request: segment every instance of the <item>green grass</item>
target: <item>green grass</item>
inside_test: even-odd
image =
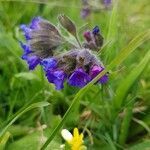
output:
[[[110,10],[102,10],[99,12],[93,12],[86,20],[80,19],[80,14],[81,4],[79,0],[45,1],[24,1],[19,0],[13,1],[1,0],[0,3],[0,150],[10,150],[25,149],[34,150],[41,149],[58,150],[63,141],[60,132],[63,127],[71,131],[77,126],[81,131],[84,131],[84,140],[85,144],[89,150],[97,150],[101,147],[102,150],[134,149],[145,150],[149,148],[150,143],[149,138],[150,132],[150,104],[149,100],[150,96],[150,68],[149,64],[150,60],[150,54],[149,41],[150,37],[149,22],[149,9],[148,0],[142,0],[117,1]],[[25,62],[21,59],[22,51],[17,40],[23,40],[23,37],[19,29],[19,25],[23,23],[29,23],[34,16],[42,16],[57,25],[57,16],[61,13],[66,13],[76,24],[79,31],[85,24],[90,28],[96,25],[100,25],[105,42],[104,46],[99,56],[106,66],[106,70],[101,73],[92,81],[82,89],[73,88],[66,84],[64,89],[60,91],[56,91],[53,85],[48,83],[40,66],[33,71],[29,71]],[[105,72],[109,71],[109,82],[103,86],[94,84]],[[82,40],[82,33],[78,36]],[[88,112],[90,115],[82,115]]]

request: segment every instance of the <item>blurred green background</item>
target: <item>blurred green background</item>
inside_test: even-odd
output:
[[[84,27],[92,29],[95,25],[99,25],[106,44],[109,40],[110,43],[103,48],[100,57],[106,66],[116,57],[122,48],[126,47],[131,40],[140,33],[148,31],[150,23],[149,14],[150,16],[150,5],[149,0],[138,0],[118,1],[118,5],[116,6],[117,1],[114,2],[109,9],[104,9],[101,3],[98,11],[93,10],[89,16],[85,19],[81,18],[80,13],[83,6],[80,0],[25,0],[12,0],[14,1],[1,0],[0,3],[0,132],[4,131],[5,127],[10,123],[10,125],[0,138],[0,149],[17,150],[38,150],[54,128],[57,125],[68,108],[79,89],[70,87],[66,84],[62,91],[56,91],[53,85],[48,82],[40,66],[37,67],[35,71],[29,71],[25,62],[21,59],[22,51],[18,41],[25,41],[19,28],[20,24],[28,24],[34,16],[41,16],[56,25],[58,24],[57,16],[62,13],[67,15],[75,22],[79,32],[80,39],[83,39],[82,35]],[[113,107],[112,102],[118,88],[128,76],[132,70],[136,68],[149,50],[149,41],[146,41],[135,50],[125,61],[110,72],[109,82],[105,86],[93,85],[88,92],[86,92],[80,101],[80,105],[78,104],[65,123],[64,127],[71,131],[74,127],[78,127],[80,131],[84,131],[84,140],[85,144],[89,150],[112,150],[117,149],[142,150],[146,150],[150,149],[150,73],[150,64],[146,65],[140,74],[128,89],[125,98],[126,99],[120,109],[116,111],[117,116],[114,120],[113,116],[114,112],[112,111]],[[47,149],[52,150],[58,150],[63,141],[59,132]],[[24,110],[32,105],[35,108],[19,116],[15,122],[11,123],[14,118]],[[123,140],[120,140],[122,132],[124,128]],[[126,117],[126,125],[121,124]],[[51,104],[46,107],[44,102],[48,102]],[[37,105],[33,105],[38,102],[42,102]],[[126,82],[125,86],[131,83]],[[96,5],[98,1],[94,1]],[[125,113],[130,111],[130,114]]]

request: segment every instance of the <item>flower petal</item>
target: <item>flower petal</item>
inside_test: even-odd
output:
[[[68,142],[70,142],[73,138],[72,134],[66,129],[63,129],[61,132],[61,134],[65,141],[66,140]]]
[[[74,128],[73,134],[74,138],[77,138],[78,140],[79,136],[79,132],[77,128]]]
[[[63,72],[65,71],[60,70],[56,70],[54,71],[48,70],[46,73],[47,78],[50,83],[54,83],[57,90],[61,90],[64,86],[63,87],[64,80],[65,82],[66,74]]]
[[[30,29],[39,29],[40,28],[39,24],[41,20],[42,22],[42,18],[40,17],[35,17],[34,19],[33,17],[31,24],[29,25]]]
[[[92,33],[95,35],[99,33],[100,31],[99,27],[97,26],[96,25],[93,29]]]
[[[51,69],[55,69],[57,65],[57,62],[55,58],[46,58],[41,61],[41,65],[43,66],[45,71],[47,71]]]
[[[29,66],[29,70],[33,70],[40,62],[40,58],[34,55],[32,56],[26,56],[26,59],[25,59],[27,62]]]
[[[104,70],[104,67],[95,65],[96,66],[93,66],[90,72],[91,77],[92,79],[96,77],[98,74]],[[102,76],[99,80],[99,81],[101,84],[105,84],[108,80],[108,75],[106,74]]]
[[[27,44],[24,44],[20,41],[19,41],[21,46],[24,51],[24,54],[30,54],[32,52],[30,48]]]
[[[24,33],[24,37],[25,35],[26,40],[30,40],[31,38],[29,34],[30,34],[31,30],[27,25],[22,24],[20,27],[20,28]]]
[[[100,78],[99,81],[102,85],[103,84],[107,83],[108,79],[108,75],[106,74]]]
[[[89,75],[81,68],[79,69],[78,69],[73,73],[72,74],[69,78],[68,83],[73,86],[80,87],[82,87],[86,85],[91,79]]]

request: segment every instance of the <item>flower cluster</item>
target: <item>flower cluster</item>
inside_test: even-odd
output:
[[[22,49],[23,47],[24,53],[22,59],[26,60],[29,66],[29,69],[32,70],[41,62],[42,58],[48,57],[53,55],[53,50],[57,48],[60,44],[62,42],[62,38],[59,33],[55,26],[50,23],[46,20],[45,20],[40,17],[35,17],[28,26],[23,24],[23,25],[20,26],[21,29],[24,33],[25,38],[27,42],[28,43],[24,44],[21,42],[20,42]]]
[[[83,138],[83,134],[81,133],[80,135],[78,129],[76,128],[74,128],[73,135],[66,129],[63,129],[61,132],[62,137],[63,137],[69,146],[69,149],[72,150],[86,150],[86,146],[84,144]],[[65,145],[60,146],[63,148]]]
[[[86,31],[84,34],[86,41],[81,48],[76,47],[66,52],[59,54],[55,54],[56,48],[61,46],[63,39],[59,32],[57,28],[49,22],[39,17],[35,17],[29,25],[21,25],[21,28],[24,33],[27,42],[25,44],[21,42],[20,43],[24,51],[22,57],[28,64],[30,70],[33,70],[38,64],[42,66],[45,72],[45,74],[49,82],[54,84],[57,90],[63,89],[65,81],[72,86],[78,87],[82,88],[100,73],[104,70],[104,66],[96,57],[92,52],[92,50],[100,48],[102,44],[103,39],[99,32],[99,28],[97,26],[91,31]],[[108,75],[106,74],[99,79],[98,83],[105,84],[108,79]]]
[[[112,0],[107,0],[95,1],[93,4],[93,0],[81,0],[82,6],[81,13],[80,13],[82,18],[85,19],[93,12],[96,12],[100,10],[110,8],[111,4],[112,4]]]
[[[84,47],[87,48],[98,51],[101,47],[103,44],[103,38],[100,33],[100,30],[98,26],[95,26],[95,27],[92,32],[90,31],[83,32],[85,33],[83,34],[85,39],[86,39],[86,42],[84,43]]]
[[[105,6],[105,7],[109,7],[111,5],[112,1],[113,0],[103,0],[103,2]]]
[[[89,4],[89,0],[82,0],[82,5],[81,14],[80,14],[83,19],[87,18],[90,14],[91,12],[91,8]]]

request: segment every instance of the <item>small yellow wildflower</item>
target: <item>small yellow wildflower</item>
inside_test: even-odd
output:
[[[65,139],[70,147],[71,150],[84,150],[87,148],[82,144],[84,143],[83,138],[83,134],[81,133],[80,135],[78,129],[76,128],[74,128],[73,135],[66,129],[63,129],[61,133],[63,138]]]

